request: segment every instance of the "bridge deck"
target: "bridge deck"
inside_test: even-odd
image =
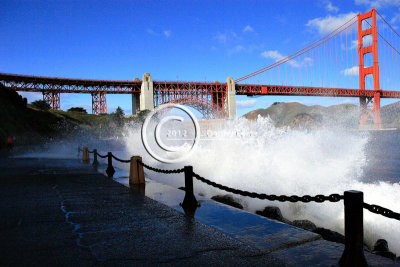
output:
[[[7,87],[18,91],[39,92],[49,91],[53,90],[62,93],[92,93],[101,91],[105,91],[109,94],[127,94],[140,93],[142,81],[138,80],[130,81],[84,79],[62,78],[10,74],[0,73],[0,82]],[[374,97],[375,90],[365,90],[342,88],[312,87],[306,86],[290,86],[270,85],[248,84],[235,84],[236,95],[282,95],[305,96],[340,97]],[[211,82],[196,82],[174,81],[153,81],[155,93],[163,94],[176,93],[193,90],[199,92],[225,92],[227,83]],[[380,90],[381,98],[400,98],[400,91],[396,91]]]

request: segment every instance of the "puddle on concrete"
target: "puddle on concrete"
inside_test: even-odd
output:
[[[271,251],[283,247],[289,247],[296,244],[313,240],[320,239],[319,235],[276,221],[268,219],[252,213],[234,208],[197,195],[195,196],[200,206],[191,211],[183,210],[180,204],[182,203],[185,196],[185,191],[174,188],[168,185],[161,184],[146,177],[146,185],[131,187],[131,189],[181,212],[193,217],[198,221],[207,225],[215,228],[222,232],[258,248],[263,251]],[[129,179],[127,176],[127,171],[115,168],[114,180],[123,185],[129,187]],[[105,173],[105,166],[99,167],[98,171]]]

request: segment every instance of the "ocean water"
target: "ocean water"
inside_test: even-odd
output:
[[[185,165],[192,165],[195,172],[208,179],[227,186],[254,192],[281,195],[309,195],[342,193],[347,190],[358,190],[364,192],[364,202],[375,204],[400,212],[399,198],[400,194],[400,131],[357,131],[322,129],[310,130],[295,130],[288,128],[276,128],[270,118],[259,118],[254,122],[250,122],[245,119],[239,119],[225,122],[212,133],[202,138],[196,150],[183,162],[172,164],[160,163],[147,154],[141,142],[140,125],[126,125],[124,132],[125,149],[120,152],[120,156],[143,155],[143,161],[155,167],[167,169],[180,168]],[[307,219],[313,221],[316,225],[344,233],[344,210],[343,201],[335,203],[283,203],[236,196],[248,211],[260,210],[269,205],[279,206],[284,217],[290,220]],[[378,239],[383,238],[387,240],[391,251],[400,254],[400,222],[364,210],[364,227],[366,243],[370,246]],[[183,174],[167,175],[146,171],[146,176],[158,182],[176,187],[184,186]],[[195,192],[209,197],[225,193],[195,180],[194,186]]]

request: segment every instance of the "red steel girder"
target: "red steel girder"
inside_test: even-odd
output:
[[[100,91],[92,93],[92,114],[106,114],[107,112],[106,94],[107,93],[103,91]]]
[[[360,90],[356,89],[336,88],[317,87],[297,86],[264,85],[252,84],[236,84],[235,87],[237,95],[284,95],[309,96],[334,97],[374,97],[376,90]],[[379,91],[380,95],[380,98],[400,98],[400,91]]]
[[[56,110],[61,110],[60,99],[60,92],[54,91],[45,91],[47,92],[43,92],[43,100],[50,105],[50,108]]]

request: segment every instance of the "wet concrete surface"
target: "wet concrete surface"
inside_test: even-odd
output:
[[[254,266],[269,265],[285,266],[284,262],[270,255],[263,255],[259,250],[203,224],[177,211],[129,189],[81,164],[74,160],[34,159],[2,159],[0,165],[0,210],[2,215],[0,221],[0,266],[56,266],[83,266],[102,265],[111,266],[169,265],[250,265]]]
[[[157,186],[144,195],[151,182],[143,189],[136,191],[120,184],[98,173],[91,167],[81,164],[76,160],[50,159],[1,158],[0,170],[0,266],[35,266],[39,265],[84,266],[141,266],[145,265],[202,266],[206,265],[229,266],[323,266],[337,264],[343,249],[343,245],[322,240],[315,234],[199,197],[202,206],[197,209],[194,218],[186,216],[179,205],[183,198],[183,191],[163,186]],[[367,253],[367,259],[370,265],[386,265],[393,266],[393,261]]]

